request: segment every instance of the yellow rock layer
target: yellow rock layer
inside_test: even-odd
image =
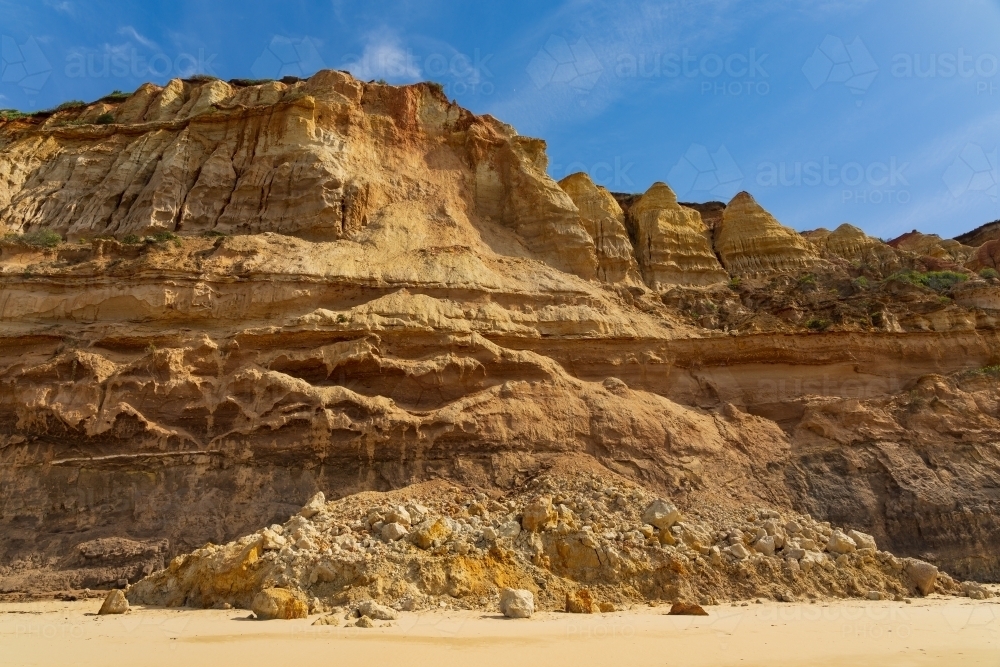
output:
[[[679,205],[675,194],[665,183],[657,182],[630,208],[628,217],[631,231],[636,241],[636,257],[645,282],[654,290],[675,285],[710,285],[726,281],[728,277],[712,250],[707,238],[707,229],[697,211]]]
[[[596,248],[598,265],[598,278],[603,281],[615,283],[620,282],[638,284],[642,282],[634,255],[634,251],[625,227],[624,213],[618,203],[606,188],[594,184],[586,173],[580,172],[566,177],[558,184],[570,197],[579,210],[584,227],[593,239]]]
[[[803,237],[793,230],[782,225],[746,192],[741,192],[734,197],[726,207],[721,225],[715,229],[715,249],[727,271],[735,275],[747,276],[813,269],[820,261],[816,249]]]
[[[844,222],[832,232],[822,228],[804,233],[803,237],[819,249],[830,255],[846,260],[861,268],[868,267],[884,271],[896,271],[901,265],[899,252],[881,240],[868,236],[860,229]]]

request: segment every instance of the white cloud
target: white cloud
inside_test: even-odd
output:
[[[361,56],[347,63],[344,68],[360,80],[382,79],[392,82],[418,82],[422,77],[418,61],[411,51],[404,49],[399,39],[393,33],[381,32],[370,35]]]
[[[59,12],[67,14],[73,14],[74,7],[70,1],[45,0],[45,5]]]
[[[157,44],[153,41],[140,34],[134,27],[129,25],[120,27],[117,32],[120,35],[131,38],[143,46],[149,49],[158,50],[159,48]]]

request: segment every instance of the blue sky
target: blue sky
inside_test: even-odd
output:
[[[888,239],[915,228],[949,237],[1000,217],[997,156],[1000,133],[1000,0],[811,0],[682,0],[674,2],[503,2],[387,1],[264,2],[257,0],[111,2],[96,0],[0,1],[3,70],[0,82],[0,107],[41,110],[69,99],[93,100],[115,89],[130,90],[147,80],[160,82],[198,72],[229,78],[266,78],[289,74],[307,75],[322,67],[349,69],[361,78],[403,83],[426,79],[441,81],[449,95],[477,113],[490,113],[549,144],[550,174],[557,178],[581,169],[612,190],[638,192],[660,179],[669,182],[684,201],[724,200],[745,188],[784,223],[802,230],[848,222]]]

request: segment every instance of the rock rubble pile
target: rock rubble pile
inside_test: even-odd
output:
[[[366,492],[328,503],[321,492],[284,524],[275,524],[225,545],[209,545],[173,560],[168,567],[131,586],[127,596],[133,604],[208,607],[222,603],[245,608],[263,591],[286,589],[298,599],[310,600],[310,612],[361,604],[358,615],[378,620],[394,618],[394,611],[442,607],[496,609],[502,591],[514,588],[503,608],[528,616],[537,608],[592,612],[626,604],[657,600],[709,604],[758,597],[787,601],[833,597],[888,599],[932,593],[986,595],[981,586],[959,584],[932,565],[879,550],[871,534],[768,508],[692,508],[686,511],[632,483],[592,474],[546,475],[531,482],[517,493],[501,496],[435,481],[385,493]],[[529,612],[525,594],[533,595]]]

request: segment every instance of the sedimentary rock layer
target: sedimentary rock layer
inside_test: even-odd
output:
[[[735,275],[748,276],[782,272],[795,273],[809,270],[819,265],[819,258],[810,243],[793,230],[783,226],[756,202],[750,194],[742,191],[734,197],[726,207],[721,224],[716,227],[714,234],[715,249],[727,271]]]
[[[893,249],[843,227],[811,244],[741,194],[709,226],[661,183],[640,197],[611,195],[581,175],[556,183],[547,176],[544,145],[495,119],[462,110],[428,84],[396,88],[323,71],[308,80],[247,85],[202,79],[143,86],[130,96],[0,123],[0,286],[0,590],[106,584],[135,579],[209,540],[220,544],[286,518],[319,490],[333,497],[444,478],[496,492],[518,489],[562,460],[586,461],[674,498],[683,510],[700,505],[731,509],[756,505],[806,512],[872,533],[887,550],[936,562],[959,576],[1000,577],[997,486],[1000,482],[997,360],[1000,284],[955,266],[947,276],[927,276],[932,258]]]
[[[672,285],[707,285],[725,281],[728,277],[712,250],[708,230],[697,211],[679,206],[675,193],[666,184],[657,182],[653,184],[638,201],[631,206],[628,213],[630,232],[636,243],[636,257],[646,283],[655,290]]]

